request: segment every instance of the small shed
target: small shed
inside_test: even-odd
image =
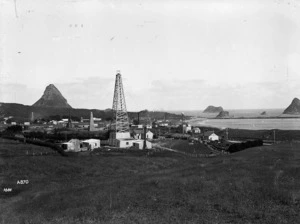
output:
[[[133,143],[137,141],[136,139],[128,138],[125,138],[121,139],[117,139],[117,147],[122,148],[129,148],[133,146]]]
[[[146,132],[146,139],[153,139],[153,135],[154,135],[150,130]]]
[[[71,139],[70,141],[66,142],[61,145],[64,150],[69,151],[77,151],[75,152],[81,151],[81,145],[79,140],[77,139]]]
[[[82,150],[82,148],[79,140],[77,139],[71,139],[71,140],[62,144],[61,146],[64,150],[69,151],[73,151],[78,152]]]
[[[211,141],[219,141],[219,136],[214,133],[210,135],[208,139]]]
[[[190,132],[192,129],[191,125],[189,124],[183,124],[183,132],[186,133]]]
[[[214,133],[214,131],[208,131],[204,133],[204,140],[217,141],[219,140],[219,136]]]
[[[100,148],[100,140],[98,139],[90,139],[82,141],[83,148],[84,147],[88,148],[87,149],[92,151],[96,148]]]
[[[140,141],[136,141],[133,143],[133,147],[137,149],[143,149],[144,147],[144,140],[138,140]],[[148,141],[146,141],[146,147],[147,149],[151,149],[152,147],[152,143]]]

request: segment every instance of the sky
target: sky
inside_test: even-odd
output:
[[[47,85],[54,84],[68,101],[73,108],[103,109],[112,107],[116,71],[121,70],[127,108],[131,112],[145,109],[154,110],[203,110],[209,105],[221,106],[226,109],[286,108],[294,97],[300,97],[300,0],[187,0],[183,1],[169,0],[77,0],[0,0],[0,102],[12,102],[32,105],[41,97]]]

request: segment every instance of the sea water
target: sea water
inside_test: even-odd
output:
[[[231,128],[242,129],[261,130],[277,129],[288,130],[300,130],[300,116],[296,118],[295,117],[291,117],[282,114],[285,109],[257,109],[241,110],[238,109],[234,110],[228,110],[230,117],[233,117],[235,119],[214,119],[218,114],[211,114],[203,113],[203,111],[181,111],[187,116],[192,116],[195,118],[188,121],[193,126],[207,126],[221,128]],[[266,115],[261,115],[262,111],[266,111]]]
[[[221,128],[221,129],[228,128],[242,129],[259,130],[279,129],[284,130],[300,130],[300,118],[277,118],[273,119],[269,118],[270,119],[259,118],[261,119],[197,119],[191,120],[190,124],[193,126],[207,126]]]

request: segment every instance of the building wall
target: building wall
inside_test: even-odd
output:
[[[146,133],[146,138],[149,139],[153,139],[153,133],[149,131],[149,132]]]
[[[94,150],[92,149],[99,148],[100,146],[100,140],[97,140],[93,141],[83,141],[83,145],[89,149],[90,150]]]
[[[152,143],[148,141],[146,141],[146,145],[148,149],[152,149]]]
[[[144,141],[137,141],[133,143],[133,146],[134,148],[142,150],[144,146]],[[146,141],[146,145],[147,149],[151,149],[152,147],[152,143],[148,141]]]
[[[215,135],[217,134],[213,134],[211,135],[210,135],[208,139],[211,141],[214,141],[219,140],[219,136]]]
[[[119,139],[118,142],[118,147],[123,148],[128,148],[133,146],[134,141],[130,140],[123,140]]]
[[[133,144],[134,148],[139,149],[143,149],[143,142],[134,142]]]
[[[119,147],[120,143],[116,140],[122,140],[123,142],[123,139],[129,139],[131,138],[130,133],[130,132],[121,133],[111,132],[110,134],[109,141],[109,145]]]

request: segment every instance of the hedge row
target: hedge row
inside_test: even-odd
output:
[[[56,151],[63,156],[68,156],[61,147],[55,144],[48,142],[44,142],[39,140],[27,139],[19,137],[11,136],[0,136],[3,138],[14,140],[22,141],[27,143],[36,145],[41,146],[47,147],[51,148]]]
[[[48,134],[38,131],[34,132],[24,133],[24,136],[28,138],[33,138],[46,139],[49,141],[54,141],[52,142],[59,141],[66,141],[72,139],[80,139],[96,138],[102,140],[108,139],[109,137],[109,133],[107,132],[103,133],[95,132],[97,133],[89,132],[82,133],[74,132],[66,133],[60,132],[52,134]]]
[[[242,143],[237,143],[230,145],[227,151],[231,153],[232,153],[244,150],[245,149],[253,147],[261,146],[263,145],[263,141],[260,139],[258,140],[249,141]]]

